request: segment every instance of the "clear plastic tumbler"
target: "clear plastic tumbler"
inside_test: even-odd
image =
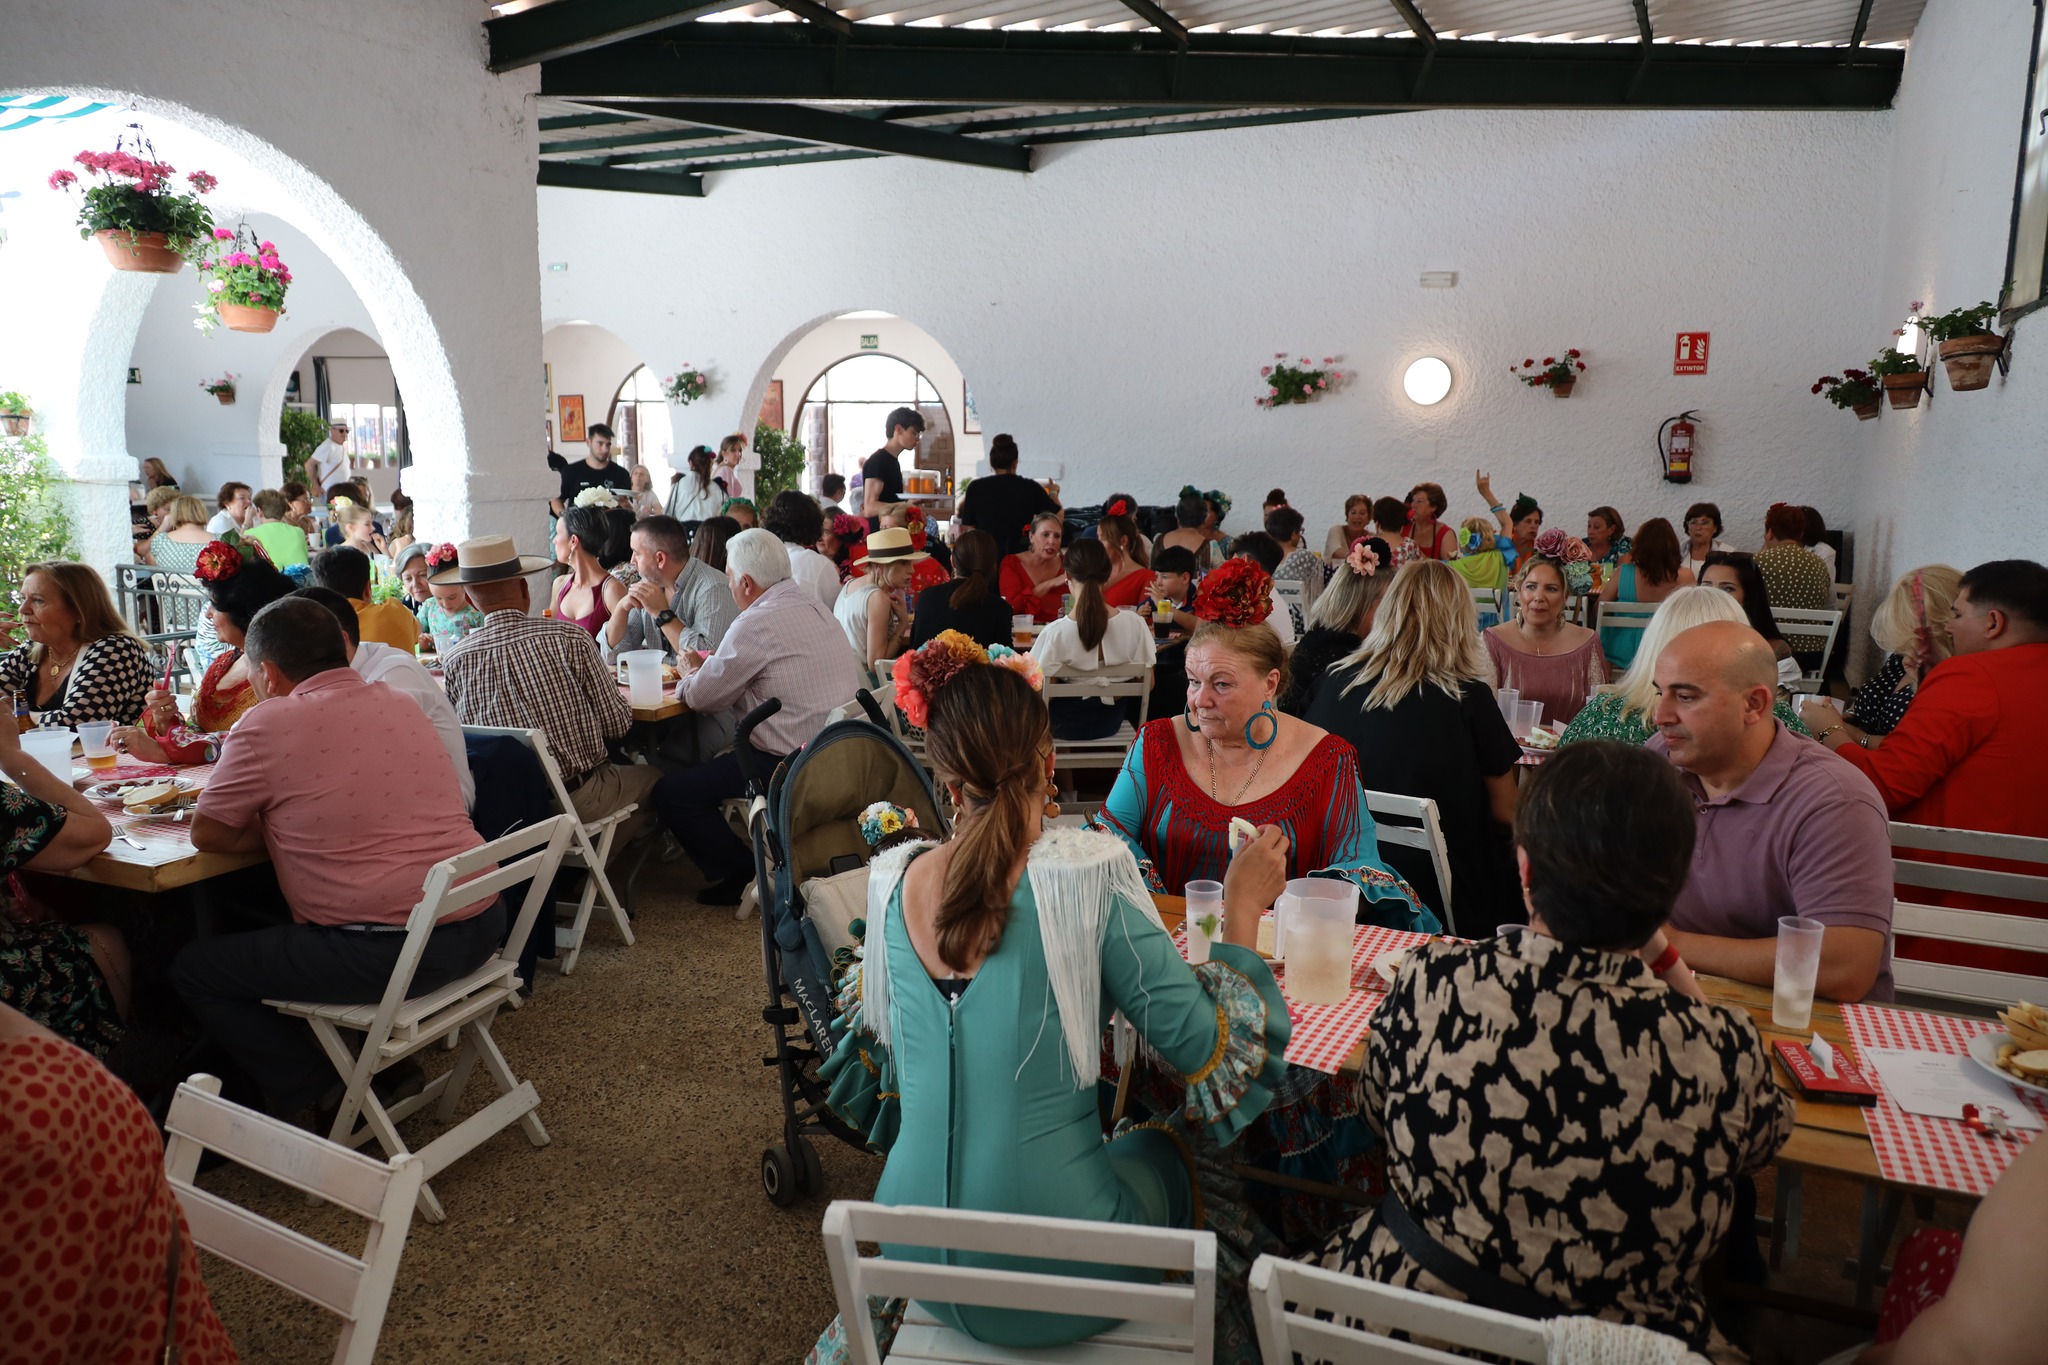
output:
[[[1187,960],[1191,965],[1209,961],[1211,944],[1220,937],[1223,911],[1223,883],[1211,880],[1192,880],[1185,884],[1185,904],[1187,939]]]
[[[1825,927],[1819,921],[1801,917],[1779,917],[1774,968],[1772,1022],[1778,1028],[1802,1032],[1809,1029]]]

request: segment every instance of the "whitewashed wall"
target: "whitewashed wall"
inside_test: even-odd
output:
[[[1933,0],[1917,28],[1895,112],[1883,251],[1859,281],[1869,332],[1882,338],[1917,298],[1937,313],[1998,296],[2004,276],[2035,7],[2001,0]],[[1852,475],[1867,570],[1858,575],[1880,589],[1914,566],[1941,561],[1963,568],[1998,557],[2048,558],[2041,527],[2048,513],[2043,459],[2048,447],[2048,317],[2038,312],[2016,323],[2010,376],[1972,393],[1953,394],[1938,375],[1931,403],[1860,425],[1844,468]]]
[[[964,381],[960,368],[938,340],[913,322],[893,317],[834,318],[820,323],[789,348],[776,367],[773,378],[783,380],[784,426],[802,437],[797,425],[802,401],[814,383],[837,362],[862,354],[886,354],[918,368],[939,394],[954,432],[956,470],[960,477],[973,477],[980,469],[985,435],[965,432]],[[871,443],[856,450],[837,452],[839,472],[851,478],[867,455],[886,441],[886,433],[877,430]],[[863,350],[862,337],[873,334],[878,342],[872,351]]]
[[[1421,478],[1445,483],[1457,514],[1478,511],[1472,470],[1489,465],[1502,492],[1527,489],[1576,530],[1590,507],[1612,502],[1631,519],[1678,514],[1692,497],[1720,499],[1736,540],[1755,543],[1765,505],[1781,498],[1844,513],[1852,499],[1854,423],[1807,392],[1815,374],[1872,354],[1868,301],[1844,263],[1876,254],[1889,115],[1441,113],[1116,141],[1050,149],[1028,178],[900,158],[714,175],[702,201],[541,189],[541,256],[573,267],[541,278],[546,315],[597,320],[646,353],[692,357],[720,374],[723,421],[742,425],[791,344],[819,320],[853,309],[886,309],[922,327],[974,381],[986,431],[1012,431],[1033,460],[1066,464],[1068,497],[1085,502],[1119,487],[1164,499],[1188,481],[1237,495],[1231,526],[1250,526],[1259,494],[1278,482],[1319,526],[1350,492],[1401,493]],[[1258,367],[1280,349],[1316,357],[1340,353],[1360,378],[1345,392],[1306,408],[1258,410]],[[1663,483],[1651,449],[1657,421],[1686,407],[1704,411],[1699,478],[1687,489]],[[1577,395],[1562,402],[1514,383],[1509,365],[1577,344],[1592,366]],[[1457,387],[1440,408],[1419,410],[1399,393],[1399,370],[1428,351],[1453,363]],[[1713,333],[1712,373],[1701,379],[1670,375],[1674,332]],[[679,269],[606,268],[617,241],[664,241]],[[1420,271],[1459,271],[1456,290],[1421,290]],[[602,203],[603,242],[588,231]]]
[[[645,362],[620,338],[599,325],[552,324],[542,337],[542,357],[551,372],[555,405],[555,449],[571,461],[583,458],[587,451],[586,442],[560,439],[559,400],[566,395],[581,395],[584,400],[586,425],[607,422],[613,397],[627,376]],[[533,407],[537,413],[543,405],[537,400]]]

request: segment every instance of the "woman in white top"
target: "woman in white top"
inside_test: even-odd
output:
[[[1709,501],[1692,504],[1686,511],[1682,528],[1684,536],[1682,567],[1692,574],[1695,583],[1701,582],[1707,556],[1712,553],[1732,551],[1735,547],[1720,538],[1723,527],[1720,510],[1716,504]]]
[[[1138,669],[1154,664],[1156,650],[1150,621],[1140,612],[1111,610],[1103,593],[1112,571],[1110,556],[1098,540],[1078,539],[1064,549],[1065,575],[1075,591],[1070,613],[1044,627],[1031,652],[1047,676],[1056,676],[1066,670],[1130,666]],[[1056,739],[1075,740],[1103,739],[1115,735],[1125,716],[1117,698],[1055,697],[1048,700],[1052,732]]]
[[[904,592],[911,580],[913,565],[930,557],[928,553],[914,548],[909,530],[890,526],[868,536],[865,542],[866,554],[853,562],[866,572],[848,581],[840,591],[832,608],[865,672],[878,660],[891,659],[908,646],[912,617]]]
[[[696,523],[717,515],[727,495],[712,477],[716,457],[708,448],[700,445],[692,449],[686,458],[687,469],[674,477],[667,498],[667,514],[685,523]]]
[[[1836,549],[1822,538],[1827,534],[1827,527],[1821,513],[1813,506],[1801,506],[1805,519],[1801,542],[1807,550],[1821,559],[1828,569],[1831,581],[1840,581]]]

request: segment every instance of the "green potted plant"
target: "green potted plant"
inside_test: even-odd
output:
[[[709,380],[707,375],[687,365],[674,375],[662,379],[662,388],[667,397],[676,404],[684,406],[705,396],[709,389]]]
[[[223,228],[211,229],[215,254],[201,258],[196,265],[208,292],[208,299],[195,307],[200,315],[194,326],[209,334],[217,324],[241,332],[266,333],[272,330],[281,312],[292,277],[272,242],[258,240],[244,227],[233,231]]]
[[[1892,347],[1886,347],[1871,363],[1871,371],[1878,379],[1892,407],[1896,409],[1916,408],[1926,388],[1927,375],[1918,357],[1905,354]]]
[[[1934,344],[1947,372],[1950,388],[1955,391],[1973,391],[1988,387],[1993,366],[2005,345],[2005,338],[1992,332],[1991,321],[1999,309],[1993,302],[1981,301],[1977,305],[1953,310],[1937,317],[1916,319]]]
[[[155,148],[133,123],[118,139],[111,153],[80,151],[73,162],[100,181],[83,191],[78,221],[81,238],[95,238],[116,270],[171,274],[180,271],[188,254],[198,249],[212,230],[211,213],[199,197],[215,188],[216,178],[201,170],[184,176],[192,191],[181,192],[174,187],[175,168],[156,159]],[[69,191],[80,183],[77,173],[60,167],[47,180],[52,190]]]
[[[224,406],[235,403],[236,393],[235,375],[225,374],[218,379],[202,380],[200,386],[203,390],[213,395]]]
[[[777,493],[788,490],[800,490],[806,452],[804,444],[787,431],[757,421],[753,445],[760,462],[756,491],[759,505],[764,506]]]
[[[1823,376],[1812,385],[1811,392],[1822,395],[1839,408],[1852,409],[1859,420],[1869,420],[1878,416],[1883,391],[1870,371],[1845,367],[1842,376]]]
[[[0,391],[0,429],[4,429],[6,436],[21,437],[28,434],[33,411],[26,396],[16,391]]]
[[[1267,408],[1314,402],[1341,383],[1347,376],[1334,369],[1313,367],[1309,358],[1303,357],[1294,365],[1288,365],[1286,352],[1275,354],[1276,365],[1261,367],[1260,378],[1267,386],[1267,393],[1254,399],[1255,405]],[[1327,367],[1336,364],[1337,357],[1323,357],[1322,365]]]
[[[1587,369],[1577,348],[1564,350],[1562,356],[1546,357],[1540,364],[1532,358],[1526,359],[1520,367],[1511,367],[1517,378],[1527,386],[1534,388],[1548,388],[1556,398],[1569,398],[1580,375]]]

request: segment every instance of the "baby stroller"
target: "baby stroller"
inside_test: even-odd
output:
[[[916,812],[918,827],[943,840],[947,828],[928,774],[890,731],[874,700],[863,691],[858,698],[868,717],[836,721],[771,774],[761,771],[748,736],[781,706],[772,699],[742,719],[735,742],[751,789],[748,822],[754,852],[768,1002],[762,1012],[775,1048],[764,1064],[776,1068],[784,1116],[784,1141],[762,1152],[762,1187],[774,1205],[786,1207],[823,1189],[821,1166],[809,1135],[823,1132],[864,1150],[865,1138],[825,1108],[826,1090],[815,1072],[832,1045],[831,1022],[836,1018],[833,944],[846,937],[845,914],[821,925],[806,897],[825,897],[827,878],[835,907],[856,906],[864,916],[867,846],[858,827],[858,814],[872,802],[887,801]]]

